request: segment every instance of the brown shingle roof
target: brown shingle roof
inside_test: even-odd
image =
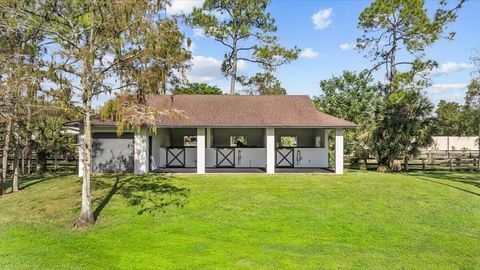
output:
[[[148,103],[158,109],[174,108],[183,112],[184,118],[163,116],[158,120],[157,127],[326,127],[353,128],[357,125],[353,123],[318,111],[308,96],[292,95],[266,95],[262,96],[218,95],[165,95],[163,96],[151,96],[147,98]],[[102,121],[96,117],[92,121],[93,125],[114,125],[114,121]]]

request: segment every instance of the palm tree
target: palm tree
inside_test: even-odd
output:
[[[420,148],[426,147],[432,143],[432,136],[435,131],[434,120],[432,116],[433,108],[433,104],[418,90],[412,89],[397,91],[386,96],[384,104],[377,112],[378,121],[378,125],[373,134],[373,145],[377,158],[379,164],[378,171],[384,172],[392,169],[395,160],[402,159],[405,161],[405,170],[408,170],[408,160],[413,157],[419,154]]]

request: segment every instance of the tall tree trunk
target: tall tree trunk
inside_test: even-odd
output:
[[[94,36],[94,27],[91,27],[89,41],[90,45],[89,49],[89,53],[84,63],[83,70],[82,85],[84,88],[83,102],[84,116],[84,125],[83,156],[83,165],[82,198],[80,215],[74,225],[76,227],[86,227],[95,224],[95,221],[91,205],[91,160],[92,137],[91,126],[91,116],[92,106],[91,102],[93,97],[94,85],[91,79],[93,76],[93,64],[95,52],[93,44]]]
[[[25,165],[26,159],[26,150],[24,147],[21,152],[21,174],[24,175],[25,175],[25,171],[26,169]]]
[[[29,144],[27,147],[28,147],[27,154],[27,174],[29,175],[31,174],[32,164],[32,152]]]
[[[6,184],[8,165],[8,156],[10,140],[11,133],[12,127],[12,119],[10,116],[7,121],[6,129],[5,130],[4,141],[2,157],[2,178],[0,181],[0,196],[5,194],[6,192]]]
[[[30,106],[28,106],[27,109],[27,131],[26,146],[27,164],[27,174],[29,175],[31,174],[32,162],[32,151],[30,142],[31,138],[31,129],[30,125],[32,116],[32,110]]]
[[[13,165],[13,175],[12,188],[12,192],[17,192],[19,189],[19,161],[21,150],[20,137],[16,132],[15,135],[15,142],[14,155],[13,160],[14,158]]]
[[[230,95],[235,95],[235,86],[237,78],[237,63],[236,60],[232,68],[231,82],[230,91]]]
[[[47,154],[46,152],[42,150],[43,151],[37,151],[37,153],[36,172],[40,174],[47,172]]]
[[[237,77],[237,64],[238,60],[237,53],[237,48],[236,39],[234,39],[233,44],[232,58],[233,64],[231,74],[231,80],[230,91],[230,95],[234,95],[235,93],[235,88]]]
[[[393,93],[395,90],[396,92],[395,81],[397,71],[396,67],[396,63],[397,43],[397,32],[396,27],[398,26],[392,26],[393,30],[392,35],[392,47],[390,61],[390,72],[389,76],[390,84],[390,93]]]
[[[165,64],[165,70],[164,70],[162,75],[163,77],[161,83],[161,95],[166,95],[167,84],[169,71],[170,68],[168,64]]]
[[[404,158],[404,171],[407,172],[408,172],[409,168],[409,157],[406,155]]]
[[[92,136],[91,131],[90,110],[87,108],[90,108],[90,101],[87,101],[87,105],[84,107],[88,109],[85,114],[84,123],[83,157],[84,167],[82,186],[82,199],[80,215],[78,219],[75,223],[75,227],[86,227],[89,225],[95,224],[95,221],[91,205],[91,194],[90,190],[91,176],[91,146]]]

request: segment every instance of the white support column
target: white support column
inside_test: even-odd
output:
[[[140,174],[147,173],[149,167],[148,138],[149,132],[145,129],[143,129],[139,132],[135,132],[134,137],[134,174]]]
[[[266,128],[266,173],[269,174],[273,174],[275,171],[275,132],[274,128]]]
[[[79,153],[78,162],[78,175],[79,177],[83,177],[84,171],[83,151],[83,146],[84,138],[83,129],[81,129],[79,134],[78,135],[78,155]]]
[[[197,128],[197,173],[200,174],[204,174],[205,172],[205,132],[205,128]]]
[[[344,141],[343,136],[344,132],[343,129],[336,129],[335,138],[335,173],[338,174],[343,174],[344,166]]]

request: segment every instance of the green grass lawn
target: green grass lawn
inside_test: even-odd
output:
[[[142,176],[125,175],[93,178],[95,213],[98,225],[86,230],[73,230],[71,226],[79,211],[81,183],[78,177],[71,175],[38,177],[25,180],[21,192],[0,199],[0,269],[367,269],[480,269],[480,175],[475,173],[381,174],[375,173],[349,172],[342,176],[328,175],[189,175],[170,177],[161,175]]]

